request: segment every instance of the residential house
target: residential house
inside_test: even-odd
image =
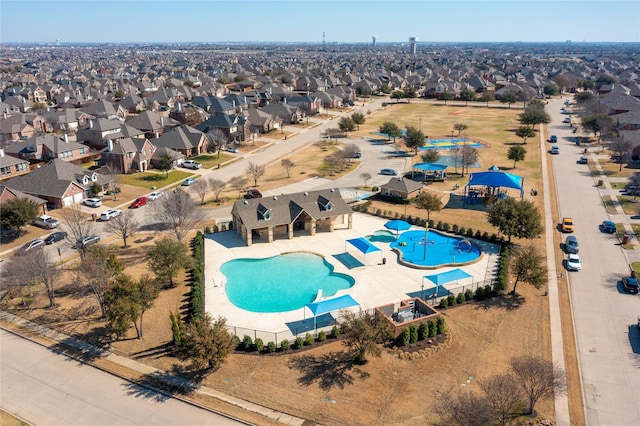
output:
[[[102,118],[112,120],[125,120],[127,116],[127,111],[121,106],[112,104],[112,103],[105,100],[99,100],[92,103],[81,109],[81,111],[94,117],[98,118]]]
[[[197,106],[205,110],[207,113],[215,115],[216,114],[236,114],[236,108],[234,104],[223,99],[212,96],[197,96],[193,99],[192,103]]]
[[[331,232],[340,227],[344,229],[351,229],[353,212],[350,206],[346,203],[337,189],[320,190],[243,200],[235,202],[232,211],[233,228],[250,247],[255,241],[272,243],[276,238],[292,239],[297,235],[315,235],[319,232]]]
[[[322,107],[322,102],[314,95],[303,95],[299,96],[294,96],[288,99],[286,103],[294,107],[296,107],[308,115],[315,115],[319,113]]]
[[[130,137],[135,137],[145,135],[142,131],[119,121],[115,120],[100,119],[90,120],[87,126],[78,129],[77,136],[77,141],[82,141],[88,145],[100,149],[106,147],[109,139],[113,141],[121,138]]]
[[[150,162],[151,166],[156,168],[160,168],[160,164],[164,159],[165,156],[168,156],[172,161],[172,168],[176,167],[179,163],[180,165],[186,156],[182,153],[167,147],[154,145],[155,149],[151,158]]]
[[[137,116],[131,116],[126,119],[126,124],[132,127],[140,130],[144,132],[146,138],[160,137],[166,130],[180,126],[180,122],[151,111],[146,111]]]
[[[249,129],[250,133],[260,133],[265,134],[280,128],[282,120],[278,117],[257,108],[250,108],[242,112],[243,114],[248,120],[250,124]]]
[[[196,156],[207,152],[209,141],[203,132],[187,125],[182,125],[165,133],[158,138],[150,141],[157,148],[163,147],[169,148],[182,154],[186,157]]]
[[[243,116],[233,115],[222,114],[218,115],[213,115],[201,123],[195,126],[196,129],[204,133],[210,133],[217,129],[221,131],[226,136],[228,140],[235,143],[244,141],[249,133],[250,132],[247,120]],[[247,124],[247,128],[245,129],[245,124]]]
[[[151,165],[151,160],[156,148],[147,138],[128,138],[128,137],[114,141],[108,140],[107,147],[101,154],[101,164],[110,166],[111,168],[119,173],[130,173],[147,171]]]
[[[4,149],[0,149],[0,181],[8,179],[28,173],[30,169],[29,166],[29,162],[26,160],[7,155],[5,154]]]
[[[59,159],[70,162],[81,162],[87,160],[91,153],[89,148],[85,145],[70,141],[66,134],[61,137],[53,134],[39,134],[22,141],[13,141],[8,143],[5,148],[6,154],[34,163],[45,162],[54,159]]]
[[[404,199],[405,200],[416,197],[421,192],[423,187],[422,183],[418,182],[402,177],[401,178],[393,177],[387,183],[380,186],[380,194],[384,196]]]
[[[33,196],[22,192],[18,190],[10,188],[0,183],[0,207],[9,200],[14,199],[21,199],[25,198],[35,203],[39,206],[39,214],[45,214],[47,210],[46,205],[47,201],[38,197]]]
[[[263,107],[262,110],[267,113],[271,114],[278,117],[282,120],[282,124],[294,124],[299,122],[299,121],[304,115],[298,108],[288,104],[284,103],[278,104],[269,104]]]

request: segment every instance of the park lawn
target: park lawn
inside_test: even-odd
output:
[[[598,161],[605,175],[609,177],[625,178],[629,178],[636,172],[640,172],[640,164],[636,163],[622,163],[622,170],[620,170],[620,164],[610,159],[599,159]]]
[[[638,214],[639,209],[640,205],[640,200],[636,197],[623,195],[618,197],[618,200],[625,214],[630,216],[634,216]]]
[[[218,164],[223,164],[235,159],[236,157],[221,151],[220,155],[216,154],[203,154],[193,157],[189,157],[189,159],[201,163],[203,168],[213,168],[218,166]]]
[[[186,178],[194,175],[195,174],[179,169],[169,171],[168,176],[163,172],[145,172],[123,175],[119,175],[122,184],[149,188],[150,186],[162,187],[180,182]]]

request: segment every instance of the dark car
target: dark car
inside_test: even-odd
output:
[[[565,245],[565,251],[568,253],[572,253],[577,254],[579,251],[579,246],[577,238],[573,235],[571,235],[566,238]]]
[[[610,221],[603,221],[601,225],[602,231],[606,233],[615,233],[616,231],[616,225],[614,222]]]
[[[138,208],[147,204],[148,198],[146,197],[140,197],[135,200],[134,200],[130,206],[130,208]]]
[[[622,283],[623,289],[627,292],[635,294],[638,294],[640,287],[638,280],[634,277],[623,277],[622,279]]]
[[[67,237],[67,233],[65,232],[55,232],[47,237],[45,240],[45,244],[48,245],[52,244],[65,239]]]
[[[245,198],[262,198],[262,194],[256,189],[251,189],[246,192]]]

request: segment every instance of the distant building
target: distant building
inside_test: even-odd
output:
[[[376,46],[376,42],[377,38],[376,36],[372,36],[372,46],[376,47],[374,46]]]
[[[417,51],[417,44],[418,38],[416,37],[410,37],[409,40],[409,51],[411,55],[416,55]]]

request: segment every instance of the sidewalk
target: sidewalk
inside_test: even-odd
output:
[[[187,379],[155,368],[113,353],[51,329],[44,327],[4,311],[0,310],[0,319],[20,326],[45,338],[72,349],[78,350],[89,357],[105,359],[115,364],[128,368],[146,376],[151,376],[155,380],[163,382],[175,388],[191,390],[202,395],[208,396],[251,412],[257,413],[285,425],[298,426],[313,424],[307,420],[274,410],[228,395],[206,386],[198,386]],[[193,402],[181,395],[171,394],[170,396],[183,402],[211,411],[216,411]],[[166,392],[146,384],[142,385],[161,393],[166,394]],[[21,336],[30,340],[28,336]]]

